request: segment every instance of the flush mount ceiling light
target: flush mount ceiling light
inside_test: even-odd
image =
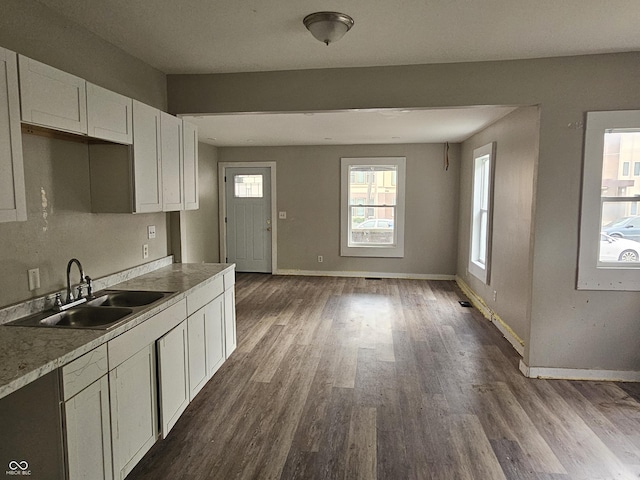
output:
[[[331,43],[338,41],[347,32],[351,29],[354,24],[354,20],[348,15],[336,12],[317,12],[307,15],[303,20],[304,25],[314,37],[328,46]]]

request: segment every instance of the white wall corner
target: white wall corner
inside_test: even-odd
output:
[[[468,297],[471,302],[485,318],[491,322],[503,335],[521,357],[524,356],[524,341],[510,328],[508,324],[501,319],[499,315],[488,306],[481,297],[474,292],[458,275],[455,278],[457,284],[465,295]]]
[[[561,368],[545,367],[530,367],[522,360],[520,360],[519,368],[525,377],[531,378],[548,379],[580,380],[599,381],[640,382],[640,371],[621,371],[609,370],[587,369]]]

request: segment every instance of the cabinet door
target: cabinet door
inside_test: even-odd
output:
[[[20,112],[17,61],[16,53],[0,48],[0,222],[23,221],[27,219],[21,131],[20,126]]]
[[[188,317],[187,321],[188,339],[189,373],[189,387],[190,393],[189,397],[191,401],[207,382],[208,378],[207,363],[207,348],[205,332],[205,306]]]
[[[206,354],[208,378],[211,378],[225,361],[225,344],[224,309],[224,296],[220,295],[205,307],[205,323],[206,343],[207,347]]]
[[[166,437],[173,426],[189,404],[188,344],[186,321],[183,322],[158,340],[158,371],[161,432],[162,438]]]
[[[194,210],[199,208],[198,171],[198,134],[196,126],[183,121],[183,167],[184,201],[184,210]]]
[[[68,476],[69,480],[84,479],[108,480],[113,479],[111,443],[111,431],[109,409],[109,391],[107,375],[105,375],[72,398],[65,402],[66,436],[67,444]]]
[[[162,170],[160,154],[161,145],[160,138],[160,111],[135,100],[133,100],[133,134],[134,138],[133,147],[134,203],[134,211],[138,213],[157,212],[162,211]]]
[[[161,144],[163,199],[163,211],[178,211],[183,209],[183,183],[182,172],[183,168],[182,127],[182,120],[175,117],[164,112],[161,112]]]
[[[132,125],[132,99],[93,84],[87,82],[87,110],[88,136],[125,144],[131,144],[133,140]]]
[[[235,296],[234,289],[231,288],[224,291],[224,308],[225,330],[225,353],[227,359],[236,348],[236,326],[235,303]]]
[[[19,62],[22,121],[65,131],[83,134],[87,134],[86,85],[85,80],[42,63],[20,55]]]
[[[114,476],[121,480],[129,473],[156,441],[158,432],[157,425],[156,378],[155,359],[155,344],[152,343],[122,363],[109,373],[110,395],[110,405],[112,429]]]

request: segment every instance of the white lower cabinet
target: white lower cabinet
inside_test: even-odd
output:
[[[225,335],[225,355],[227,359],[235,349],[237,344],[236,335],[235,297],[234,287],[232,286],[224,291],[224,313]]]
[[[207,378],[210,379],[222,365],[225,360],[225,335],[224,312],[224,297],[221,295],[204,307],[205,313],[206,354]]]
[[[190,399],[192,400],[224,362],[225,358],[224,303],[224,296],[220,294],[188,317],[189,357],[189,369]],[[209,289],[212,295],[216,291]]]
[[[102,345],[61,368],[62,390],[64,405],[64,432],[66,445],[68,480],[86,479],[107,480],[113,479],[109,395],[107,345]]]
[[[189,346],[188,350],[189,380],[189,397],[191,401],[207,382],[208,378],[206,360],[207,349],[206,342],[205,315],[205,309],[204,307],[199,310],[188,317],[187,321],[188,339]]]
[[[113,479],[111,443],[111,432],[109,408],[109,388],[108,377],[105,375],[64,403],[67,451],[68,480],[86,479],[97,480],[109,480]]]
[[[189,377],[187,324],[185,320],[157,341],[158,357],[158,385],[160,408],[161,435],[164,439],[168,434],[188,405],[190,400],[189,391]]]
[[[222,365],[236,346],[236,335],[234,297],[235,274],[232,270],[221,276],[215,277],[190,293],[185,300],[180,300],[135,327],[62,367],[62,387],[64,404],[66,453],[69,480],[84,479],[99,480],[124,479],[155,443],[159,436],[166,437],[190,402]]]
[[[111,422],[112,426],[114,477],[123,480],[156,441],[158,433],[156,389],[156,373],[155,342],[144,348],[109,372]]]

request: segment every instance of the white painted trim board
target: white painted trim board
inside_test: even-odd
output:
[[[361,277],[372,278],[387,278],[408,279],[431,280],[446,280],[450,281],[455,280],[455,275],[443,274],[427,274],[401,273],[358,271],[321,271],[309,270],[287,269],[280,269],[274,272],[276,275],[291,276],[319,276],[342,277],[348,277],[357,278]]]
[[[636,371],[623,371],[590,369],[559,368],[549,367],[530,367],[521,359],[518,367],[525,377],[531,378],[577,380],[600,381],[640,382],[640,372]]]

